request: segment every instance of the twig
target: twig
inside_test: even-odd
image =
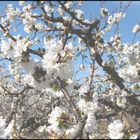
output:
[[[65,89],[63,82],[60,78],[61,77],[57,77],[58,83],[62,92],[64,95],[64,96],[70,105],[73,109],[74,111],[75,116],[76,115],[78,123],[80,119],[81,121],[81,116],[79,111],[75,105],[73,101],[69,95],[68,91]]]

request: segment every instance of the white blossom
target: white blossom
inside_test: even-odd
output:
[[[3,52],[4,56],[8,56],[9,58],[9,50],[13,48],[12,47],[9,43],[8,41],[2,40],[1,41],[1,52]]]
[[[8,137],[11,138],[11,134],[13,125],[13,121],[11,121],[11,122],[8,126],[7,128],[6,126],[5,119],[0,118],[0,139],[7,139]],[[6,128],[5,129],[5,127],[6,127]]]
[[[72,128],[66,130],[66,133],[67,139],[70,139],[74,136],[76,129],[75,125],[74,127],[70,127]]]
[[[46,40],[44,41],[45,47],[47,50],[46,54],[44,55],[44,59],[42,61],[43,67],[47,72],[50,77],[52,77],[52,74],[54,79],[58,77],[58,76],[62,78],[63,79],[67,79],[72,78],[73,73],[72,66],[70,61],[72,60],[74,52],[73,48],[71,43],[70,43],[66,46],[64,50],[62,50],[63,45],[61,40],[57,42],[56,43],[56,39],[51,39],[50,41],[46,42]],[[58,63],[58,62],[59,59],[61,54],[61,58],[62,62],[60,63]]]
[[[109,138],[114,139],[122,139],[124,134],[123,132],[122,132],[124,128],[124,124],[119,120],[114,120],[113,122],[108,125],[108,127],[109,135],[108,133]]]
[[[60,15],[64,15],[64,11],[60,5],[59,4],[58,11]]]
[[[19,5],[22,6],[24,5],[25,1],[19,1]]]
[[[78,9],[77,9],[73,12],[75,12],[77,18],[79,19],[83,19],[83,15],[84,17],[83,13],[84,15],[83,11],[82,11]]]
[[[81,64],[80,66],[80,70],[85,70],[85,65]]]
[[[54,97],[63,97],[63,92],[62,94],[61,90],[58,90],[54,91],[54,89],[50,88],[46,88],[45,90],[48,95]]]
[[[88,92],[89,88],[89,86],[87,85],[82,85],[79,90],[80,95],[83,95]]]
[[[65,109],[67,108],[61,106],[61,107],[56,106],[49,116],[50,118],[49,117],[48,121],[51,125],[46,128],[48,128],[47,130],[50,134],[51,135],[52,130],[55,134],[56,132],[56,135],[60,136],[64,134],[66,132],[64,131],[68,129],[67,133],[66,134],[70,135],[70,132],[68,132],[71,128],[71,132],[73,130],[70,126],[69,128],[69,124],[67,124],[67,120],[68,122],[70,118],[68,114],[68,109]],[[57,136],[56,137],[57,139]]]
[[[20,15],[20,10],[17,8],[15,9],[12,4],[8,4],[7,7],[6,11],[7,15],[7,19],[11,20],[9,21],[15,20],[15,17]]]
[[[132,30],[133,34],[134,33],[140,32],[140,24],[138,24],[134,26]]]
[[[44,25],[41,23],[37,23],[36,25],[35,23],[35,28],[40,31],[44,31],[45,29]]]
[[[23,9],[24,13],[22,14],[24,27],[24,31],[28,33],[29,33],[33,30],[32,29],[36,24],[36,18],[32,17],[32,15],[31,11],[29,11],[27,6],[25,7],[23,7]]]
[[[53,13],[53,8],[50,7],[46,4],[44,8],[45,8],[47,14],[50,15],[51,13],[52,11]]]
[[[107,16],[109,12],[108,9],[104,8],[102,8],[101,7],[100,12],[103,17]]]
[[[114,23],[116,23],[120,22],[121,19],[125,17],[125,13],[120,12],[115,14],[114,15]]]
[[[111,14],[108,18],[108,22],[107,20],[108,24],[113,24],[114,23],[114,19],[112,15]]]
[[[125,97],[117,97],[117,98],[116,102],[119,107],[125,108],[126,107],[126,103],[127,101]]]
[[[118,13],[116,13],[112,16],[111,14],[108,18],[108,22],[107,20],[108,24],[113,24],[117,23],[121,21],[121,19],[125,17],[125,14],[120,12]]]
[[[65,4],[65,6],[68,10],[72,4],[72,1],[67,1]]]
[[[38,129],[39,132],[41,133],[46,129],[46,125],[42,126],[41,125]]]
[[[49,123],[57,126],[59,125],[59,116],[60,118],[63,113],[68,113],[68,110],[66,108],[62,107],[55,107],[53,111],[51,112],[50,117],[48,120]]]
[[[138,134],[137,133],[133,133],[133,135],[132,133],[129,139],[138,139]]]
[[[95,128],[96,130],[96,119],[94,113],[94,111],[90,111],[89,113],[88,111],[88,119],[87,117],[85,128],[88,133],[92,133]]]

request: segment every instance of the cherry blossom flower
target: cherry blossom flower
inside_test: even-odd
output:
[[[133,34],[134,33],[140,32],[140,24],[138,24],[134,26],[132,30]]]
[[[109,134],[109,138],[114,139],[119,139],[123,138],[124,133],[122,132],[124,128],[124,124],[119,120],[114,120],[113,122],[108,125],[108,130],[109,132],[108,136]]]

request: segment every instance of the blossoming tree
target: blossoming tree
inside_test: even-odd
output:
[[[88,139],[105,138],[138,138],[140,134],[140,101],[139,94],[140,90],[139,86],[140,76],[140,46],[139,42],[125,43],[121,42],[121,36],[119,33],[119,24],[124,17],[127,9],[130,5],[130,3],[125,7],[121,8],[115,12],[110,12],[101,2],[100,17],[94,18],[90,20],[86,19],[84,12],[80,9],[84,1],[19,1],[20,8],[16,7],[11,4],[7,5],[4,15],[0,15],[0,31],[1,29],[0,53],[0,138],[35,138],[56,139],[61,138],[65,139],[84,138]],[[106,33],[111,32],[114,28],[116,29],[113,36],[109,40],[105,40]],[[140,31],[140,24],[136,24],[133,29],[134,34]],[[77,75],[81,73],[80,79]],[[81,74],[87,71],[85,75]]]

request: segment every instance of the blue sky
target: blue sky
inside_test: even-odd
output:
[[[126,16],[120,23],[120,29],[123,41],[126,42],[131,42],[134,35],[132,32],[132,29],[134,25],[140,22],[140,13],[139,15],[140,7],[140,1],[133,1],[131,4],[130,8],[129,6],[126,12]],[[98,1],[86,1],[83,6],[83,10],[86,16],[88,16],[90,19],[90,15],[94,17],[95,16],[97,16],[98,18],[100,6],[100,2]],[[110,12],[117,8],[119,8],[120,2],[121,1],[103,1],[105,2],[105,6]],[[127,5],[130,2],[126,1],[123,1],[123,5],[122,5],[123,7]],[[136,40],[139,40],[140,36],[140,32],[138,35],[137,33]]]
[[[133,1],[128,9],[127,9],[126,13],[126,17],[121,21],[120,26],[120,32],[122,37],[122,41],[131,43],[134,36],[134,34],[132,32],[132,30],[133,26],[140,22],[140,16],[139,12],[140,8],[140,2],[138,1]],[[100,1],[85,1],[82,7],[82,9],[85,15],[88,19],[93,18],[93,19],[99,16],[100,12]],[[110,12],[117,8],[119,8],[120,2],[121,1],[104,1],[104,5]],[[19,7],[18,1],[0,1],[0,15],[3,15],[4,10],[7,4],[11,4],[10,3],[17,7]],[[105,37],[105,40],[108,40],[112,35],[112,33],[107,33]],[[128,3],[128,1],[123,1],[122,5],[123,9]],[[87,74],[86,70],[84,73],[79,73],[78,77],[81,77],[83,75],[87,75]],[[139,41],[140,37],[140,32],[136,37],[136,41]],[[77,65],[75,65],[75,68],[77,68]]]

